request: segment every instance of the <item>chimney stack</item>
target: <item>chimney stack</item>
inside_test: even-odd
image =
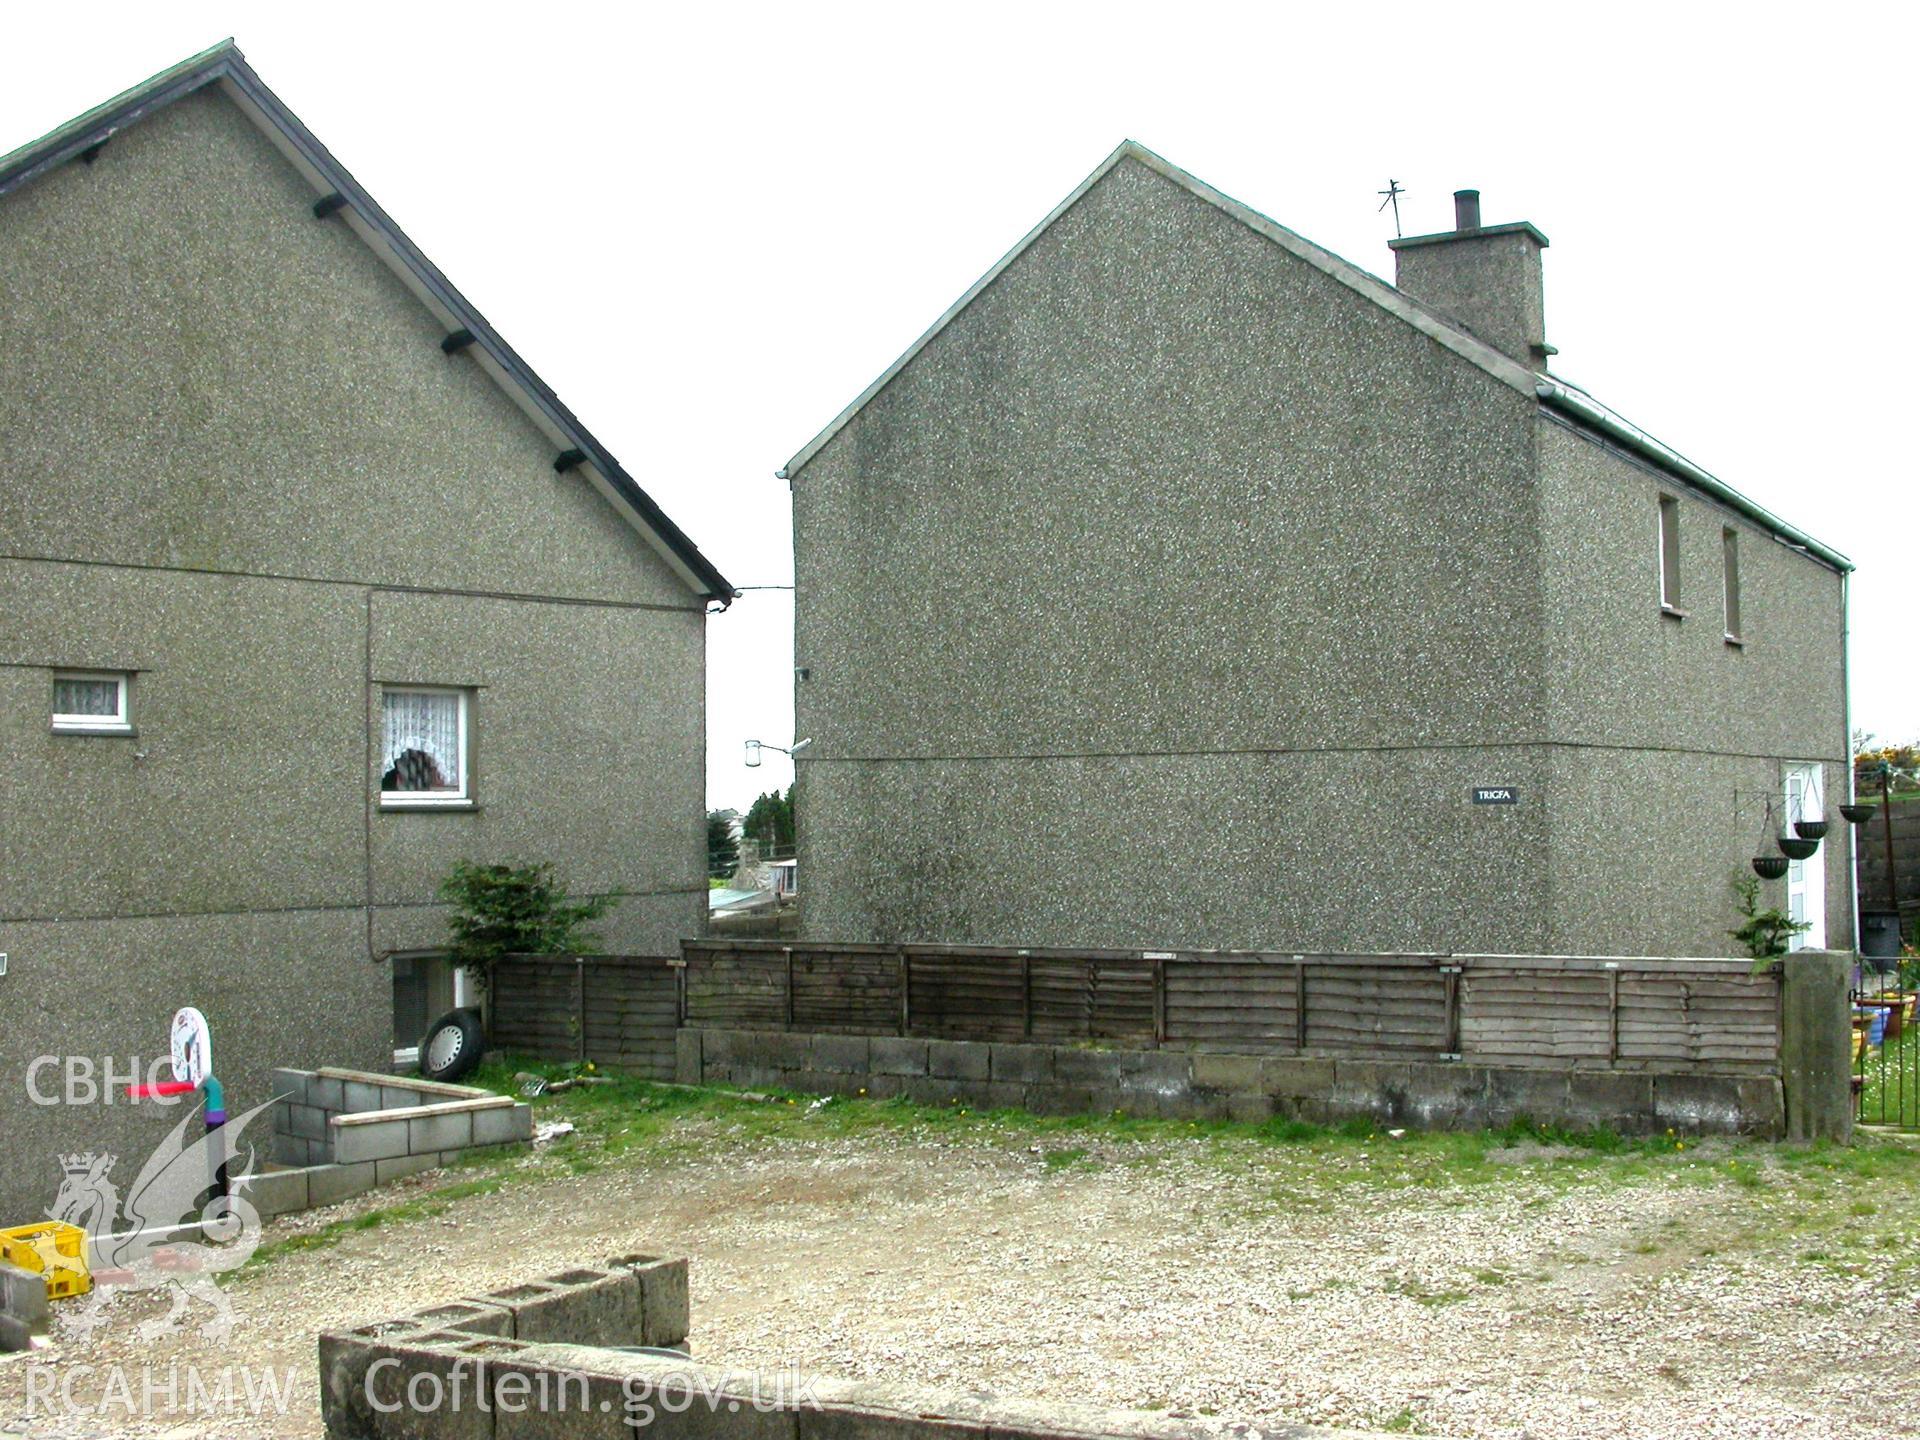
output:
[[[1448,317],[1463,328],[1530,369],[1543,372],[1555,348],[1545,342],[1541,252],[1549,243],[1546,236],[1528,222],[1482,225],[1479,190],[1465,189],[1455,192],[1455,230],[1389,241],[1396,258],[1396,287]]]

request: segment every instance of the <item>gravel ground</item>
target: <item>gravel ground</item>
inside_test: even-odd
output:
[[[129,1298],[92,1346],[61,1346],[32,1360],[72,1374],[75,1399],[97,1404],[108,1367],[262,1367],[290,1374],[295,1390],[285,1415],[157,1413],[28,1418],[25,1358],[0,1363],[0,1437],[239,1436],[318,1440],[313,1334],[637,1248],[692,1256],[694,1354],[735,1364],[995,1389],[999,1393],[1260,1421],[1286,1420],[1492,1440],[1811,1437],[1838,1440],[1920,1434],[1920,1291],[1911,1262],[1920,1210],[1912,1181],[1826,1179],[1814,1190],[1748,1148],[1723,1177],[1711,1152],[1673,1168],[1579,1165],[1541,1146],[1507,1151],[1494,1181],[1397,1183],[1390,1152],[1229,1142],[883,1131],[832,1138],[725,1143],[712,1120],[687,1119],[668,1152],[574,1176],[550,1154],[521,1162],[536,1178],[456,1201],[444,1214],[348,1232],[336,1247],[283,1254],[230,1289],[241,1321],[224,1351],[189,1331],[146,1345],[134,1331],[159,1305]],[[269,1240],[446,1184],[442,1175],[419,1177],[360,1203],[269,1226]],[[1831,1263],[1808,1236],[1845,1215],[1855,1264]]]

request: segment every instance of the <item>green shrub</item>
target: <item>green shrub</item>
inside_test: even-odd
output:
[[[1774,959],[1786,955],[1792,938],[1810,928],[1808,922],[1793,920],[1776,908],[1759,909],[1760,880],[1758,876],[1737,870],[1731,883],[1736,894],[1736,908],[1746,921],[1738,928],[1727,933],[1740,942],[1754,960],[1756,973],[1766,968]]]
[[[440,898],[455,909],[448,919],[451,942],[448,953],[455,964],[466,966],[483,989],[490,985],[492,968],[501,957],[514,954],[587,954],[601,950],[599,937],[586,927],[612,909],[616,897],[603,895],[574,901],[554,875],[551,862],[519,867],[502,864],[478,865],[464,859],[458,862],[440,888]]]

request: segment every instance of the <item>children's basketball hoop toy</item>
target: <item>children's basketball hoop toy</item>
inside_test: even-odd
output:
[[[170,1031],[172,1081],[127,1086],[130,1099],[175,1097],[199,1091],[203,1094],[205,1130],[210,1139],[210,1165],[213,1196],[223,1199],[229,1197],[228,1157],[215,1136],[227,1121],[223,1089],[212,1071],[210,1030],[202,1013],[189,1005],[175,1012]]]

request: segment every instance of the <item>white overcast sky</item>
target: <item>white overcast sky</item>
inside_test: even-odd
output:
[[[1125,4],[593,6],[265,5],[185,3],[15,9],[0,58],[0,152],[230,34],[260,73],[739,586],[791,583],[788,494],[775,472],[1121,140],[1130,137],[1289,227],[1390,279],[1389,222],[1374,196],[1390,176],[1404,184],[1407,234],[1449,228],[1454,188],[1480,187],[1488,223],[1528,218],[1547,232],[1547,325],[1560,372],[1768,507],[1854,558],[1854,721],[1888,739],[1920,737],[1920,552],[1913,525],[1914,262],[1888,251],[1915,235],[1913,68],[1914,7]],[[744,739],[791,742],[791,595],[750,592],[710,625],[709,802],[740,807],[791,773],[778,754],[757,772],[741,766]]]

